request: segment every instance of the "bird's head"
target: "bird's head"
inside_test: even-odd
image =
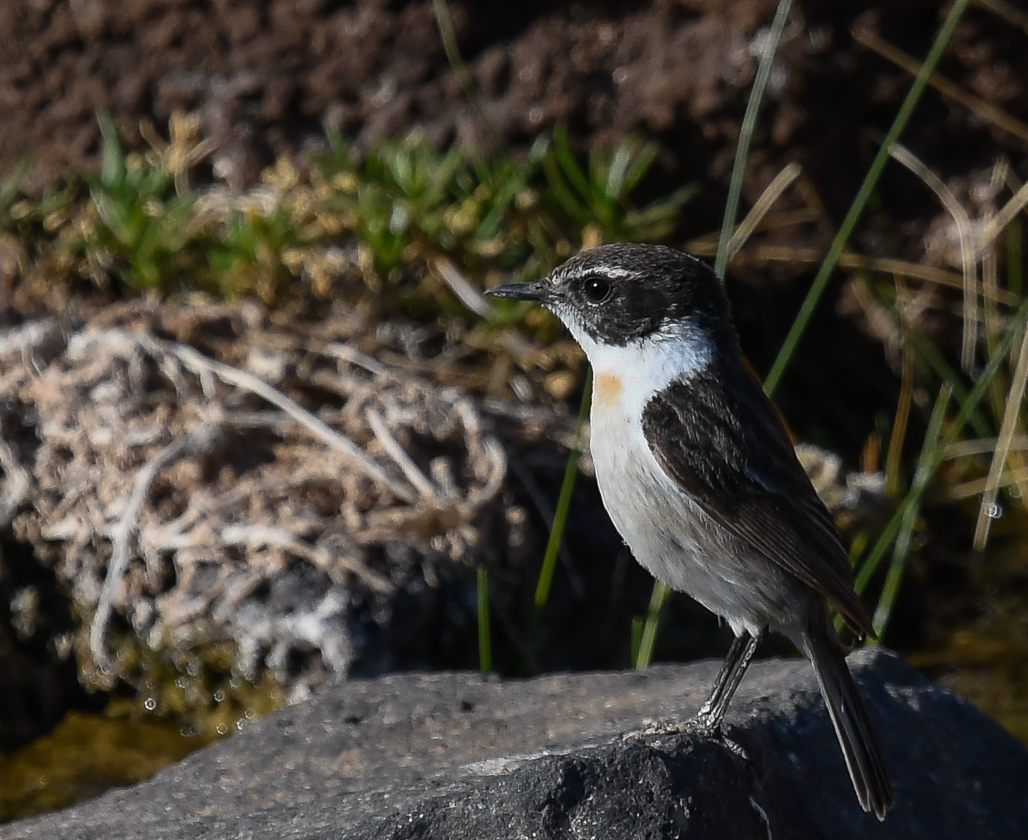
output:
[[[565,262],[546,278],[536,282],[501,285],[486,291],[493,296],[538,302],[550,309],[565,324],[593,361],[595,349],[634,346],[680,339],[696,344],[696,349],[737,352],[737,342],[722,284],[706,264],[677,250],[662,246],[622,243],[590,248]]]

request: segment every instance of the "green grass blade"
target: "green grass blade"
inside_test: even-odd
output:
[[[21,158],[14,171],[0,186],[0,213],[6,212],[24,183],[31,168],[31,162],[29,158]]]
[[[632,666],[636,669],[645,669],[651,664],[655,647],[657,632],[671,589],[660,581],[655,580],[650,601],[638,646],[638,653]]]
[[[959,404],[963,405],[970,395],[970,391],[963,381],[961,374],[954,369],[946,360],[942,352],[933,344],[918,333],[911,331],[911,338],[918,354],[935,372],[941,379],[953,389],[953,393]],[[981,437],[992,437],[996,435],[996,429],[989,422],[981,411],[976,408],[971,413],[969,420],[977,435]]]
[[[549,536],[536,588],[534,600],[534,611],[530,639],[529,650],[534,652],[535,643],[543,612],[548,601],[560,548],[567,522],[572,497],[578,474],[578,465],[584,442],[583,436],[591,401],[591,371],[586,377],[579,413],[574,443],[566,465],[552,527]]]
[[[1019,220],[1015,219],[1006,229],[1007,261],[1006,261],[1008,276],[1007,285],[1009,292],[1020,299],[1022,292],[1023,285],[1022,262],[1022,243],[1021,226]]]
[[[553,134],[553,149],[561,170],[563,174],[571,184],[584,202],[588,203],[593,194],[592,186],[588,176],[579,164],[575,156],[566,126],[561,125],[556,127]]]
[[[780,0],[751,91],[740,132],[740,136],[733,165],[728,198],[721,230],[714,272],[723,280],[728,260],[728,249],[738,209],[749,149],[760,106],[793,0]],[[637,669],[648,667],[652,658],[660,616],[670,590],[660,582],[656,580],[651,596],[651,600],[634,665]]]
[[[630,164],[621,184],[621,195],[626,196],[634,190],[649,171],[659,153],[659,146],[652,142],[647,142],[639,146],[633,146],[633,152],[630,159]]]
[[[587,224],[591,218],[590,211],[575,194],[566,182],[561,165],[555,152],[550,152],[543,161],[543,170],[547,180],[549,194],[560,209],[564,211],[568,218],[581,225]]]
[[[779,0],[778,5],[758,67],[742,122],[737,146],[715,262],[715,272],[719,278],[724,279],[729,257],[729,247],[733,232],[742,190],[748,154],[760,107],[793,0]]]
[[[481,239],[491,238],[499,233],[503,222],[510,212],[510,209],[518,195],[526,188],[526,179],[518,176],[510,178],[499,187],[492,199],[491,208],[482,218],[476,230],[476,238]]]
[[[907,506],[913,503],[913,497],[908,495],[883,530],[871,551],[860,567],[855,580],[855,588],[858,594],[864,591],[872,576],[880,564],[883,557],[895,538],[905,514]]]
[[[494,143],[501,148],[506,148],[506,138],[487,111],[481,94],[461,55],[447,0],[432,0],[437,26],[447,59],[466,97],[489,132]]]
[[[943,445],[936,457],[936,466],[941,465],[945,455],[945,450],[954,443],[966,424],[994,378],[1007,361],[1013,345],[1028,321],[1028,301],[1024,301],[1009,322],[1007,330],[994,355],[983,370],[947,431]]]
[[[862,592],[877,569],[890,545],[898,537],[905,522],[915,521],[923,497],[933,476],[942,464],[949,448],[959,437],[977,406],[988,390],[992,381],[1004,364],[1015,341],[1028,322],[1028,300],[1021,305],[1015,314],[993,357],[988,363],[948,427],[940,445],[932,448],[930,460],[919,459],[927,468],[922,470],[920,464],[910,491],[880,536],[874,548],[862,565],[856,576],[856,590]],[[886,630],[891,611],[881,612],[881,621],[875,621],[876,632],[880,635]],[[930,439],[926,434],[926,447],[931,446]],[[881,610],[876,608],[876,620]]]
[[[764,387],[768,395],[773,394],[802,337],[832,273],[850,237],[866,206],[890,156],[890,150],[906,126],[937,64],[970,0],[955,0],[890,129],[867,173],[863,182],[818,272],[774,363],[765,380]]]
[[[721,230],[714,272],[723,280],[728,260],[728,249],[735,223],[750,145],[761,103],[772,68],[775,55],[787,22],[793,0],[780,0],[751,91],[740,132],[740,136],[733,165],[728,198]],[[635,668],[647,668],[652,658],[660,616],[670,590],[660,582],[656,580],[651,596],[650,604],[635,660]]]
[[[479,665],[481,673],[490,673],[492,669],[492,653],[490,619],[488,583],[488,569],[483,565],[477,568],[477,607],[478,629]]]
[[[948,385],[943,385],[938,396],[930,418],[912,485],[911,496],[918,501],[905,507],[901,517],[892,559],[872,622],[876,637],[882,638],[897,597],[911,547],[920,507],[919,502],[935,472],[941,432],[952,390]]]
[[[97,114],[97,120],[101,134],[101,157],[100,180],[106,187],[119,183],[124,172],[124,153],[118,130],[110,114],[100,110]]]

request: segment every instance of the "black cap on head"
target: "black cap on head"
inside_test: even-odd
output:
[[[594,341],[613,346],[622,346],[666,329],[677,323],[688,323],[727,347],[738,346],[731,322],[728,303],[721,283],[706,263],[666,246],[621,243],[597,247],[569,259],[540,284],[546,288],[535,297],[547,305],[566,322],[572,317]]]

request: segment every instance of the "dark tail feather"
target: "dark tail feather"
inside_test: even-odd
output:
[[[857,688],[848,668],[842,651],[827,630],[815,627],[805,635],[806,653],[813,666],[859,802],[865,812],[873,812],[880,821],[895,803],[891,782],[878,743]]]

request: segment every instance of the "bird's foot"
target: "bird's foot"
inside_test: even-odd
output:
[[[702,709],[691,722],[698,730],[711,740],[715,741],[724,747],[735,756],[749,765],[750,759],[743,747],[735,741],[728,737],[720,719],[715,720]]]
[[[701,730],[712,737],[718,737],[722,735],[722,728],[723,716],[719,715],[715,716],[707,704],[704,704],[695,716],[691,721],[695,728]]]
[[[692,722],[688,720],[684,721],[672,718],[653,718],[644,720],[642,729],[624,733],[623,740],[637,740],[657,738],[657,737],[678,735],[689,729]]]
[[[645,738],[692,733],[705,737],[719,739],[723,736],[721,729],[722,716],[713,714],[705,704],[694,717],[686,719],[672,718],[668,717],[644,719],[642,729],[631,732],[625,734],[625,738]]]
[[[642,740],[657,746],[661,746],[661,739],[686,734],[692,734],[703,739],[715,741],[741,760],[749,764],[751,760],[742,746],[727,736],[720,719],[716,719],[704,708],[692,718],[684,720],[671,718],[656,718],[645,720],[642,729],[624,733],[623,741]]]

